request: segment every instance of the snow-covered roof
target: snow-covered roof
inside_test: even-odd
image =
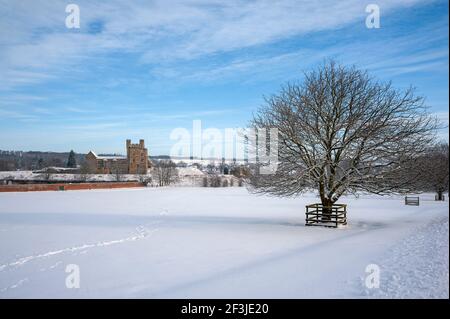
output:
[[[94,155],[97,159],[126,159],[126,157],[125,156],[117,155],[100,155],[100,156],[95,153],[96,152],[91,151],[90,150],[88,154],[90,153]]]
[[[113,155],[109,156],[97,156],[98,159],[128,159],[124,156],[120,156]]]

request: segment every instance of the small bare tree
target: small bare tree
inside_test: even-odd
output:
[[[210,187],[220,187],[222,183],[221,181],[221,177],[217,174],[211,174],[210,176],[209,174]]]
[[[146,186],[151,185],[152,183],[152,177],[148,175],[139,175],[139,182],[145,185]]]
[[[86,161],[85,161],[81,163],[78,176],[75,178],[82,182],[86,182],[89,174],[93,173],[91,169]]]
[[[411,158],[415,158],[423,154],[438,123],[427,114],[422,97],[416,96],[412,88],[402,91],[394,89],[390,83],[381,83],[373,79],[365,72],[352,67],[340,66],[331,60],[316,70],[306,74],[302,84],[290,84],[284,87],[279,94],[266,99],[266,104],[255,114],[250,126],[254,128],[278,128],[278,168],[274,174],[266,175],[259,174],[254,170],[249,179],[254,191],[281,196],[295,195],[307,190],[316,189],[324,207],[329,207],[345,194],[355,194],[360,191],[378,194],[407,191],[411,182],[405,175]],[[331,212],[325,208],[324,215]]]
[[[415,175],[417,176],[417,189],[424,191],[432,191],[437,193],[437,200],[443,200],[443,194],[448,191],[449,187],[449,147],[448,143],[439,143],[430,148],[417,162]]]
[[[114,161],[111,168],[111,173],[114,174],[115,180],[117,182],[119,182],[123,180],[122,175],[123,177],[123,173],[119,163],[116,161]]]
[[[176,164],[173,161],[169,160],[159,160],[154,164],[153,171],[155,175],[156,180],[159,186],[166,186],[171,184],[177,180],[178,176],[178,172],[176,168]]]

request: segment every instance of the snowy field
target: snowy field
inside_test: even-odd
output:
[[[0,298],[40,297],[85,298],[101,297],[124,298],[365,298],[449,298],[449,202],[434,202],[434,195],[421,195],[420,207],[405,206],[402,197],[387,197],[367,196],[343,198],[340,202],[348,204],[349,225],[341,230],[304,226],[304,206],[318,201],[312,194],[293,199],[282,199],[248,194],[245,188],[149,188],[56,192],[0,193]],[[370,289],[365,286],[366,266],[375,263],[381,270],[379,288]],[[80,288],[67,289],[66,284],[66,266],[76,264],[80,272]]]

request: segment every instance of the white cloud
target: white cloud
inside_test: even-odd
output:
[[[0,43],[3,47],[0,57],[0,73],[5,74],[0,80],[3,90],[22,84],[31,84],[63,76],[70,76],[75,68],[80,69],[84,59],[108,52],[132,52],[138,55],[142,63],[157,64],[161,61],[181,59],[189,59],[219,52],[225,52],[268,43],[300,34],[341,27],[349,23],[360,20],[364,24],[365,14],[365,3],[358,0],[324,1],[287,0],[274,1],[270,0],[252,1],[238,0],[230,1],[206,0],[170,1],[135,1],[125,3],[121,1],[96,2],[88,1],[77,1],[81,11],[81,30],[64,28],[65,10],[65,3],[57,1],[4,1],[0,2]],[[378,1],[383,13],[396,8],[412,4],[420,1],[406,0],[386,1]],[[94,21],[100,25],[100,32],[90,34],[89,27]]]

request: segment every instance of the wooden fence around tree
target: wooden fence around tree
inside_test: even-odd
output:
[[[419,206],[420,204],[420,198],[418,197],[405,196],[405,205]]]
[[[340,225],[347,225],[346,212],[347,205],[343,204],[334,204],[331,206],[325,207],[321,204],[311,204],[306,206],[306,226],[317,226],[332,227],[336,228]]]

